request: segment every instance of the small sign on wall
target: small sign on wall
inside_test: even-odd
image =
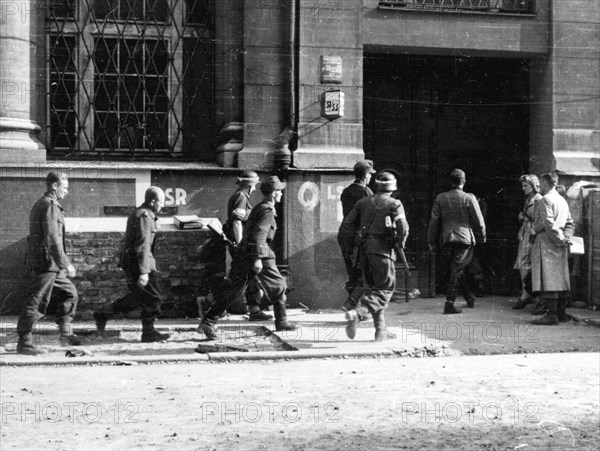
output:
[[[332,91],[328,91],[321,94],[321,116],[326,119],[331,120],[338,118],[343,117],[344,113],[344,92],[340,90],[336,90]]]
[[[321,83],[327,83],[342,84],[342,58],[339,56],[321,56]]]

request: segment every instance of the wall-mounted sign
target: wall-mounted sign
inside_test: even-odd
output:
[[[329,83],[342,84],[342,58],[339,56],[321,56],[321,83]]]
[[[331,91],[327,91],[321,94],[321,116],[325,118],[330,120],[338,118],[344,116],[344,92],[340,90],[335,90]]]

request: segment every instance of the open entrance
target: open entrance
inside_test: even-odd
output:
[[[517,215],[522,205],[522,194],[518,177],[528,170],[529,90],[528,60],[377,54],[366,54],[364,64],[364,148],[367,158],[373,159],[378,170],[389,168],[397,170],[401,175],[401,199],[406,209],[411,232],[407,246],[407,257],[418,273],[418,288],[430,295],[444,291],[446,276],[427,248],[427,230],[432,204],[437,194],[448,189],[447,176],[452,169],[461,168],[467,172],[465,191],[474,193],[487,207],[488,243],[476,250],[485,273],[486,292],[491,293],[508,293],[519,289],[518,276],[513,268],[517,245],[516,237],[519,226]]]

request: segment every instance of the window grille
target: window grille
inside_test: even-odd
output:
[[[430,10],[440,9],[449,10],[463,10],[496,12],[509,13],[521,13],[532,14],[534,9],[533,0],[379,0],[379,7]]]
[[[212,0],[50,0],[47,19],[48,45],[49,149],[52,154],[76,157],[166,157],[181,156],[196,157],[211,154],[213,105],[214,6]]]

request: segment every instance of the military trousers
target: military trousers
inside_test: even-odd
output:
[[[446,301],[454,303],[459,286],[465,299],[472,299],[472,295],[467,281],[464,272],[471,262],[473,255],[473,246],[460,243],[445,243],[442,248],[442,254],[449,272],[449,279],[446,294]]]
[[[22,309],[17,326],[17,333],[20,335],[30,333],[33,329],[35,322],[44,317],[52,296],[54,294],[58,300],[58,308],[56,314],[56,320],[57,324],[71,322],[76,311],[78,300],[78,294],[75,286],[71,280],[67,277],[66,271],[54,272],[39,270],[34,270],[35,278]]]
[[[126,314],[141,306],[142,309],[141,316],[142,321],[147,320],[155,320],[160,314],[160,305],[163,299],[162,289],[159,274],[156,272],[150,272],[148,282],[145,287],[140,287],[137,283],[139,276],[139,272],[126,272],[127,276],[127,285],[130,292],[123,297],[104,307],[101,311],[109,316],[116,314]]]
[[[242,255],[237,257],[233,262],[226,286],[215,298],[215,302],[208,310],[205,315],[204,321],[208,323],[215,323],[223,314],[231,302],[235,299],[239,292],[246,289],[249,283],[255,276],[252,266],[251,260]],[[281,274],[278,269],[274,259],[262,259],[263,269],[256,277],[258,286],[265,291],[265,295],[271,304],[285,304],[286,298],[285,294],[287,287],[285,279]]]
[[[362,298],[361,303],[371,314],[376,313],[387,308],[395,290],[396,280],[395,262],[389,256],[378,254],[371,254],[367,253],[362,256],[361,261],[362,270],[364,273],[364,279],[366,283],[365,294]]]

